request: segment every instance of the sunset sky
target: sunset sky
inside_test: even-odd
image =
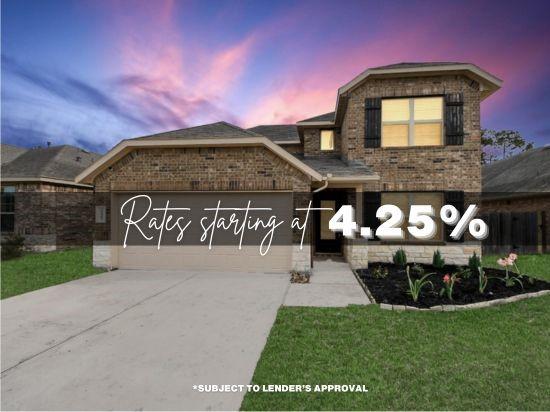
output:
[[[186,1],[88,0],[59,1],[2,0],[2,95],[2,142],[26,146],[69,143],[104,153],[121,139],[222,120],[248,127],[260,124],[290,123],[334,109],[337,88],[368,67],[407,61],[461,61],[474,63],[505,81],[503,88],[482,103],[482,127],[519,130],[524,137],[540,146],[550,142],[550,1],[544,1],[285,1]]]

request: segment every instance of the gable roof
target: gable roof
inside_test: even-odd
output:
[[[17,146],[8,144],[0,144],[0,163],[5,164],[10,162],[28,150],[27,148]]]
[[[230,138],[248,137],[260,135],[251,131],[243,129],[235,125],[223,121],[219,122],[170,131],[136,138],[131,140],[159,140],[182,139],[207,139]]]
[[[550,146],[545,146],[540,148],[532,149],[509,158],[486,165],[482,169],[482,185],[484,193],[510,193],[533,192],[550,192]]]
[[[298,121],[297,124],[300,125],[313,124],[317,125],[330,124],[334,123],[335,114],[334,110],[333,112],[326,113],[302,120]]]
[[[265,136],[275,143],[280,144],[285,144],[300,143],[300,138],[297,126],[293,124],[285,124],[281,125],[259,125],[246,130]]]
[[[70,184],[74,182],[75,177],[81,172],[95,162],[101,155],[95,153],[89,152],[77,147],[68,145],[62,145],[43,148],[28,149],[10,162],[2,165],[1,169],[3,181],[38,181],[46,179],[56,180],[60,183]]]

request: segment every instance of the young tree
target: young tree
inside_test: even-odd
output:
[[[482,147],[482,164],[490,163],[493,161],[507,158],[519,152],[522,152],[533,148],[533,143],[527,141],[522,137],[518,131],[508,130],[502,130],[498,131],[487,129],[482,129],[481,139]]]

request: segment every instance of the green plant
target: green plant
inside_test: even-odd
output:
[[[393,256],[393,263],[398,266],[401,267],[405,267],[407,263],[407,260],[405,251],[401,248],[397,250]]]
[[[417,302],[423,287],[429,284],[433,288],[433,283],[426,279],[435,273],[430,273],[426,274],[420,278],[412,280],[410,276],[409,270],[409,266],[406,266],[406,272],[407,276],[409,285],[409,294],[411,295],[414,302]]]
[[[514,253],[510,253],[508,257],[498,259],[497,262],[499,265],[505,268],[505,278],[501,279],[507,287],[513,287],[516,283],[520,285],[523,290],[523,284],[521,280],[523,276],[520,271],[516,263],[518,256]],[[519,275],[511,275],[508,268],[510,266],[514,266]]]
[[[471,257],[470,255],[468,262],[468,266],[471,272],[472,273],[476,273],[481,266],[481,261],[479,257],[477,255],[475,251]]]
[[[16,258],[22,256],[24,243],[24,237],[16,234],[11,234],[1,241],[1,260],[7,260]]]
[[[488,284],[488,279],[490,279],[486,276],[484,271],[481,266],[478,266],[477,270],[478,270],[479,290],[480,293],[483,294]]]
[[[387,277],[389,273],[387,268],[385,266],[384,269],[381,265],[377,265],[379,266],[374,267],[372,272],[372,276],[375,278],[377,278],[382,279]]]
[[[440,296],[442,296],[446,294],[448,299],[452,301],[453,299],[453,291],[455,283],[459,282],[460,280],[459,276],[461,272],[454,272],[452,275],[446,274],[443,277],[443,282],[444,286],[443,287],[440,291]]]
[[[415,262],[412,266],[411,271],[414,275],[418,276],[422,276],[423,275],[425,271],[424,271],[423,267],[416,263]]]
[[[440,269],[441,269],[444,267],[445,263],[445,261],[441,255],[441,253],[438,248],[434,253],[433,255],[432,264],[435,268]]]

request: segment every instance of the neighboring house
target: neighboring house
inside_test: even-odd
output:
[[[448,229],[441,226],[436,238],[428,242],[419,242],[412,239],[396,242],[349,240],[327,229],[331,212],[316,213],[311,223],[311,235],[303,249],[299,249],[300,233],[296,230],[292,233],[293,245],[281,246],[271,258],[263,258],[257,253],[246,255],[236,249],[198,248],[189,253],[154,247],[137,249],[120,247],[121,216],[118,210],[121,202],[136,193],[146,193],[157,197],[168,191],[174,202],[190,205],[213,193],[222,198],[236,192],[248,192],[249,198],[259,200],[265,195],[274,196],[290,209],[305,207],[311,198],[314,206],[335,209],[344,204],[354,205],[358,225],[379,226],[374,213],[380,204],[392,203],[401,206],[406,213],[410,204],[429,203],[435,206],[451,203],[460,207],[471,200],[468,192],[479,193],[481,188],[480,102],[499,89],[502,81],[471,63],[405,63],[368,69],[338,89],[335,111],[301,121],[294,125],[263,125],[247,130],[222,122],[122,141],[76,179],[81,183],[94,185],[99,215],[107,217],[96,224],[94,247],[94,263],[101,266],[137,268],[210,268],[248,270],[256,269],[271,270],[310,269],[315,254],[340,253],[355,267],[365,266],[370,261],[389,261],[394,251],[404,245],[410,261],[431,261],[434,250],[440,249],[448,262],[465,263],[474,250],[480,253],[480,243],[468,240],[457,242],[447,240]]]
[[[507,253],[512,250],[523,252],[550,252],[550,146],[545,146],[527,151],[504,160],[492,163],[483,167],[483,213],[491,228],[490,235],[484,245],[484,251],[491,253]]]
[[[2,194],[1,233],[3,238],[9,234],[19,234],[25,238],[25,246],[30,249],[41,251],[54,250],[59,248],[92,244],[93,214],[93,186],[74,182],[75,177],[98,159],[100,155],[67,145],[28,149],[4,144],[0,144],[1,160],[1,190]]]

